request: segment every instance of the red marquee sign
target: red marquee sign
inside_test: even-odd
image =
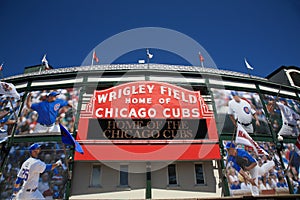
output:
[[[120,118],[131,118],[135,119],[146,118],[158,118],[181,119],[186,118],[190,119],[209,118],[213,118],[213,112],[209,111],[208,107],[201,96],[199,91],[192,91],[171,84],[159,82],[146,81],[144,82],[133,82],[120,85],[105,90],[95,91],[90,103],[87,107],[86,111],[81,114],[84,116],[95,118],[104,118],[106,119],[111,118],[115,119]]]
[[[193,159],[198,160],[215,159],[219,159],[220,155],[218,145],[218,136],[213,113],[203,99],[199,91],[193,91],[174,85],[161,82],[145,81],[127,83],[103,90],[95,90],[90,102],[85,105],[85,109],[81,112],[78,130],[77,139],[82,143],[85,150],[85,155],[75,154],[75,160],[122,160],[126,159],[164,160],[166,156],[171,159],[188,160]],[[182,149],[181,155],[176,154],[173,159],[170,153],[176,149]],[[168,155],[159,154],[159,149],[163,149]],[[101,154],[104,152],[111,152],[108,154]],[[154,157],[153,152],[158,152]]]

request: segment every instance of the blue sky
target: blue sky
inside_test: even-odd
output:
[[[247,73],[244,63],[244,56],[254,68],[251,74],[264,77],[283,65],[300,67],[300,0],[163,0],[86,0],[42,0],[29,0],[25,1],[9,0],[0,0],[0,64],[4,62],[3,76],[6,77],[23,73],[25,67],[40,64],[43,56],[47,52],[47,61],[55,68],[74,66],[80,66],[93,49],[102,42],[115,35],[131,29],[147,27],[156,27],[170,29],[181,33],[191,38],[201,45],[209,54],[219,69],[223,69]],[[151,63],[190,64],[185,60],[171,52],[154,49],[149,49],[154,55]],[[136,63],[138,59],[146,59],[146,54],[144,48],[121,56],[113,63]],[[101,64],[103,58],[104,52],[97,52]]]

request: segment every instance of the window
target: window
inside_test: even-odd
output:
[[[93,187],[100,187],[100,183],[101,169],[101,165],[93,165],[92,168],[91,177],[90,186]]]
[[[293,71],[295,72],[291,72],[290,75],[293,82],[295,86],[300,87],[300,72],[298,71]]]
[[[120,168],[120,186],[128,186],[128,165],[121,165]]]
[[[176,170],[176,165],[174,164],[170,164],[172,165],[168,165],[168,181],[169,185],[177,185],[177,181]]]
[[[204,178],[203,165],[201,164],[195,164],[195,172],[196,184],[204,184],[205,182]]]

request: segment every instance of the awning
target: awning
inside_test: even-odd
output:
[[[84,154],[75,153],[75,161],[96,161],[94,160],[103,161],[158,161],[179,160],[183,161],[186,160],[207,160],[220,159],[220,151],[218,143],[207,143],[197,144],[191,143],[193,144],[92,144],[82,145],[84,150]]]

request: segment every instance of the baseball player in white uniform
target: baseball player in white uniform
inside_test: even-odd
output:
[[[237,92],[233,91],[231,94],[233,98],[234,99],[230,100],[228,106],[229,106],[228,113],[232,122],[233,122],[234,126],[237,127],[237,123],[240,123],[243,127],[248,133],[253,133],[254,131],[252,123],[252,117],[254,117],[256,122],[256,126],[260,126],[260,124],[255,110],[251,108],[251,106],[247,101],[242,99],[239,97]]]
[[[278,131],[278,135],[285,135],[298,136],[299,134],[299,129],[297,123],[300,119],[300,115],[298,114],[293,110],[289,107],[287,105],[286,99],[280,98],[280,102],[276,102],[276,104],[279,108],[281,113],[282,119],[282,126],[279,132]]]
[[[39,177],[41,173],[52,170],[62,164],[61,160],[58,160],[56,163],[52,164],[46,164],[39,159],[38,158],[39,153],[41,152],[41,148],[40,144],[34,143],[29,148],[29,152],[30,150],[31,157],[29,158],[23,163],[21,168],[19,172],[18,171],[17,179],[14,185],[13,192],[13,198],[22,200],[27,199],[45,199],[38,189],[37,190],[38,187]]]

